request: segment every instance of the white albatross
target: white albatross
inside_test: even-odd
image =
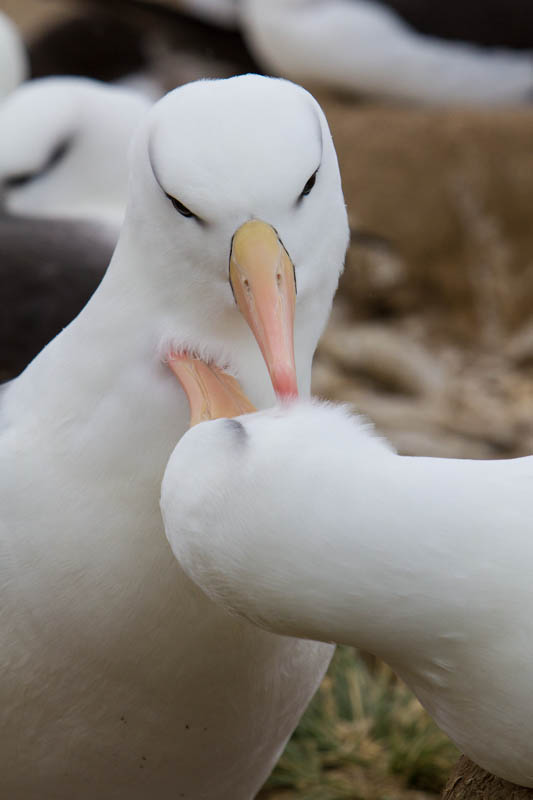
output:
[[[11,93],[0,106],[0,182],[5,206],[10,213],[26,216],[101,221],[118,236],[127,199],[128,171],[127,153],[133,133],[151,105],[150,101],[139,93],[125,87],[110,85],[86,78],[50,77],[27,82]]]
[[[307,91],[287,82],[252,75],[186,85],[155,104],[137,133],[131,152],[130,195],[118,245],[102,283],[85,309],[1,394],[0,443],[2,705],[3,762],[0,783],[3,796],[37,800],[91,800],[95,798],[250,800],[264,781],[323,675],[332,653],[332,646],[270,635],[216,608],[179,568],[166,541],[158,500],[166,462],[188,423],[187,399],[164,359],[178,343],[228,361],[257,407],[271,405],[275,388],[281,395],[295,393],[296,375],[291,352],[295,286],[294,356],[300,393],[309,394],[311,358],[330,309],[347,243],[348,227],[335,151],[323,112]]]
[[[367,0],[245,0],[241,5],[240,20],[248,45],[261,64],[275,74],[304,82],[313,82],[347,91],[391,99],[431,104],[505,104],[528,103],[533,89],[532,50],[519,52],[510,49],[482,47],[420,34],[405,23],[402,17],[384,3]],[[502,2],[501,14],[506,15],[506,4]]]
[[[521,785],[533,787],[533,614],[531,491],[533,480],[533,456],[504,461],[477,461],[398,456],[360,417],[350,416],[344,408],[306,402],[233,419],[214,420],[195,427],[184,436],[173,453],[163,480],[162,505],[167,535],[180,565],[219,607],[274,633],[353,645],[380,656],[402,677],[439,725],[466,755],[494,775]]]

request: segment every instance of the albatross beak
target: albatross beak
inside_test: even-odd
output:
[[[183,353],[173,353],[168,360],[169,366],[180,382],[188,398],[190,409],[190,427],[207,420],[225,417],[233,417],[252,412],[256,410],[243,392],[235,378],[213,364],[209,364],[193,356]]]
[[[239,227],[233,237],[230,257],[229,278],[236,303],[255,336],[266,363],[276,395],[280,398],[294,397],[298,394],[294,354],[294,318],[296,295],[295,273],[291,259],[273,227],[260,220],[252,220]]]

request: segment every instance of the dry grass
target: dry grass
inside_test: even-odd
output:
[[[438,729],[406,686],[398,680],[387,666],[381,663],[371,670],[354,650],[342,647],[338,651],[323,684],[288,745],[277,767],[260,796],[261,800],[390,800],[428,800],[439,795],[457,755],[457,751],[444,734]]]

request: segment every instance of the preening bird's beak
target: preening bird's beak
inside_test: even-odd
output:
[[[188,398],[190,409],[190,427],[207,420],[225,417],[233,417],[252,412],[256,410],[243,392],[235,378],[213,364],[209,364],[196,357],[184,353],[174,354],[169,355],[168,361],[170,368],[179,380]]]
[[[296,283],[293,263],[273,227],[260,220],[252,220],[243,224],[234,234],[231,247],[229,277],[234,297],[238,307],[253,332],[265,360],[276,395],[280,398],[296,397],[298,393],[294,354],[294,320],[296,296]]]

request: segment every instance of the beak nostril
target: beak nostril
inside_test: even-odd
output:
[[[277,272],[276,277],[277,286],[280,287],[282,282],[282,277],[281,273]]]
[[[248,279],[244,279],[243,283],[246,290],[248,291],[250,290],[250,286],[249,281]]]

